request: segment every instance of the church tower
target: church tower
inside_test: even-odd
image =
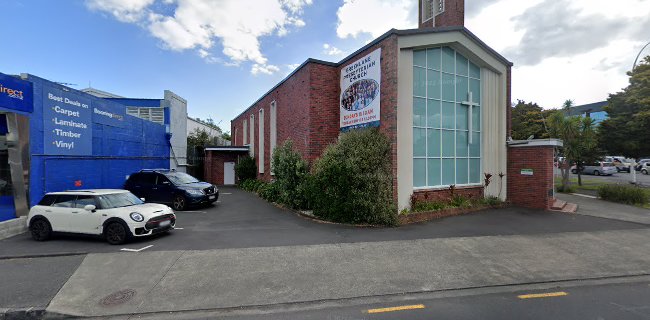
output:
[[[460,26],[464,26],[465,9],[464,4],[465,0],[419,0],[419,28],[441,27]]]

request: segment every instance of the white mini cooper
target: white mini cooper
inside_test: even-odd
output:
[[[175,225],[176,217],[172,209],[166,205],[150,203],[145,203],[127,190],[97,189],[93,190],[79,190],[47,193],[37,205],[31,208],[27,221],[27,225],[33,238],[38,241],[48,240],[53,232],[75,233],[88,234],[102,236],[111,244],[121,244],[133,237],[141,237],[172,230]]]

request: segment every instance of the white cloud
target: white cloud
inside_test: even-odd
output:
[[[87,5],[90,9],[108,12],[112,14],[117,19],[123,22],[136,22],[142,18],[144,13],[144,9],[153,4],[155,0],[87,0]]]
[[[343,54],[343,52],[339,49],[326,43],[323,46],[323,53],[327,55],[334,56],[338,56]]]
[[[361,34],[369,34],[374,38],[379,36],[392,28],[401,29],[417,28],[417,5],[418,1],[410,0],[345,0],[343,5],[337,11],[338,22],[337,29],[337,36],[341,38],[357,37]]]
[[[252,69],[251,67],[251,72],[253,75],[264,74],[271,75],[280,70],[277,66],[273,65],[263,64],[253,64]]]
[[[273,0],[257,1],[225,0],[220,1],[204,0],[165,0],[165,4],[173,10],[173,15],[166,15],[157,11],[153,0],[89,0],[88,6],[93,9],[108,12],[121,21],[135,23],[143,26],[155,37],[161,40],[164,47],[174,51],[196,50],[198,55],[210,62],[222,61],[211,52],[217,44],[222,46],[222,52],[230,61],[222,63],[229,65],[238,65],[243,62],[253,62],[252,74],[262,73],[271,74],[277,67],[267,64],[267,59],[261,51],[260,38],[275,34],[282,36],[288,33],[291,27],[301,27],[306,24],[300,17],[305,6],[311,4],[313,0]]]
[[[513,61],[513,100],[520,99],[537,102],[545,108],[559,107],[565,99],[575,99],[576,105],[605,100],[609,93],[614,93],[627,85],[628,78],[625,72],[630,70],[634,58],[647,38],[647,32],[650,28],[650,0],[619,0],[614,2],[607,0],[527,0],[500,0],[491,2],[474,15],[466,17],[466,26],[490,46]],[[562,16],[570,11],[571,17]],[[565,6],[557,6],[560,1]],[[468,6],[473,4],[467,0]]]

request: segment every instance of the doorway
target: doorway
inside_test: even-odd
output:
[[[225,185],[234,185],[235,183],[235,162],[224,162],[224,180],[223,180]]]

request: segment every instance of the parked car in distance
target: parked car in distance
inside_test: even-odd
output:
[[[610,162],[599,161],[601,162],[596,162],[587,164],[581,167],[580,171],[582,174],[605,175],[611,175],[617,172],[616,167]],[[571,173],[577,174],[579,169],[574,165],[571,169]]]
[[[615,167],[616,167],[618,173],[619,172],[623,171],[627,172],[630,172],[630,167],[636,162],[632,159],[629,159],[622,156],[606,156],[604,160],[606,162],[612,162]]]
[[[650,173],[650,161],[646,162],[644,162],[641,166],[639,170],[642,174],[647,175]]]
[[[641,171],[642,168],[646,166],[644,165],[649,162],[650,162],[650,159],[640,159],[637,163],[636,167],[635,165],[635,170],[637,171]]]
[[[145,203],[127,190],[111,189],[89,189],[47,193],[37,205],[31,208],[27,220],[27,225],[33,239],[40,241],[48,240],[54,232],[72,233],[102,236],[111,244],[121,244],[133,237],[142,237],[171,230],[175,227],[176,217],[172,209],[166,205]]]
[[[124,188],[148,202],[168,204],[175,210],[183,210],[191,206],[212,204],[218,200],[219,196],[219,191],[217,187],[209,183],[200,181],[188,174],[172,170],[162,169],[144,169],[139,172],[131,174],[127,179],[125,183]]]

